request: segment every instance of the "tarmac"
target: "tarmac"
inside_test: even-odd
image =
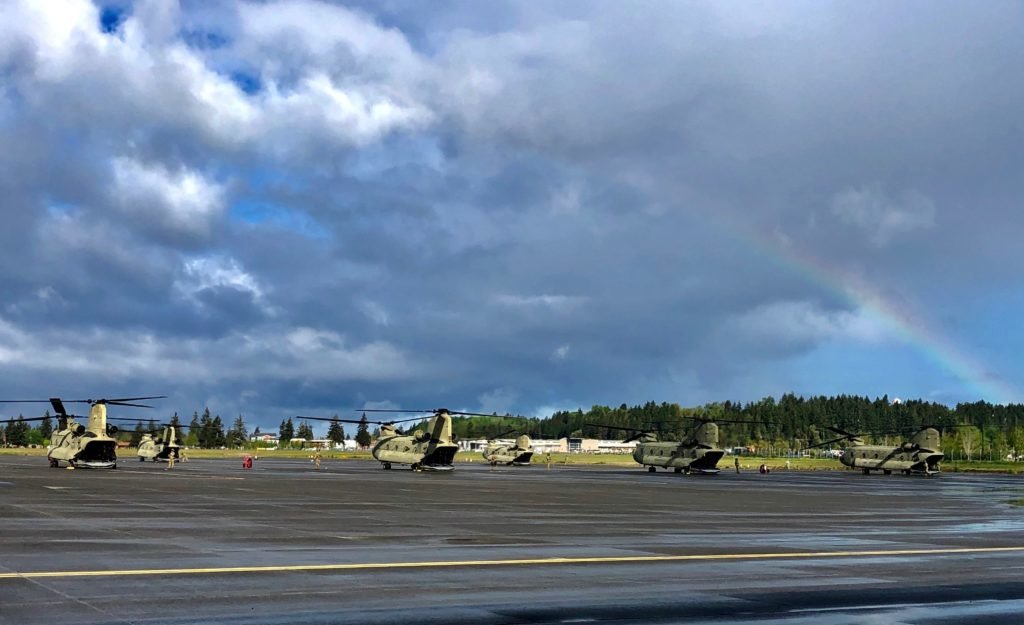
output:
[[[193,460],[166,472],[163,464],[122,459],[117,470],[50,469],[44,458],[0,456],[0,625],[246,623],[292,624],[363,623],[609,623],[878,624],[1024,623],[1024,508],[1009,503],[1024,498],[1024,477],[1011,475],[867,476],[851,471],[758,473],[754,471],[703,476],[595,466],[508,467],[462,464],[449,474],[382,469],[372,461],[327,459],[319,472],[308,461],[259,459],[252,470],[242,470],[241,460]]]

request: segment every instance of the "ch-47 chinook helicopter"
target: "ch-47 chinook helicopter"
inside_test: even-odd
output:
[[[372,457],[381,463],[383,469],[391,469],[393,464],[408,465],[415,471],[450,471],[454,469],[453,460],[459,448],[452,433],[452,415],[489,417],[494,415],[449,410],[444,407],[432,410],[411,410],[365,409],[360,412],[391,413],[434,413],[422,429],[417,428],[410,434],[405,434],[395,427],[396,424],[424,420],[423,416],[387,421],[366,421],[380,426],[380,435],[371,450]],[[323,421],[332,421],[336,418],[310,417],[300,416],[299,419],[311,419]],[[336,419],[341,422],[361,424],[362,420],[344,419]]]
[[[522,433],[510,444],[496,441],[504,436],[518,432],[518,430],[510,430],[490,438],[482,453],[485,460],[493,466],[500,464],[519,466],[529,466],[534,453],[529,436]]]
[[[166,425],[160,429],[145,433],[139,443],[137,453],[140,462],[144,462],[148,459],[154,461],[167,460],[171,457],[178,459],[180,446],[177,439],[177,430],[175,426]]]
[[[911,428],[914,432],[909,440],[895,447],[884,445],[866,445],[863,438],[864,434],[854,434],[833,426],[827,429],[841,436],[810,448],[825,447],[846,440],[851,444],[843,451],[840,461],[843,465],[861,470],[865,475],[873,471],[882,471],[886,476],[897,470],[904,474],[918,473],[932,475],[940,472],[940,464],[944,457],[941,448],[940,431],[934,427]],[[880,433],[875,435],[905,434],[908,430],[897,432]]]
[[[686,473],[715,474],[720,472],[716,465],[726,452],[718,447],[719,432],[717,423],[751,423],[747,421],[727,420],[719,419],[714,421],[694,418],[685,418],[698,423],[682,440],[674,441],[660,440],[663,426],[669,424],[678,424],[679,421],[656,423],[656,429],[641,429],[589,423],[585,425],[629,432],[632,434],[623,442],[638,441],[633,453],[633,459],[653,473],[660,467],[673,470],[677,473]]]
[[[119,429],[107,423],[107,406],[126,406],[151,408],[151,406],[132,402],[144,400],[165,398],[167,396],[150,396],[108,399],[62,400],[58,397],[47,400],[4,400],[0,403],[50,403],[56,413],[58,427],[51,435],[51,444],[48,449],[47,457],[51,467],[58,468],[62,460],[71,467],[104,468],[117,468],[116,441],[113,437]],[[68,414],[64,406],[65,403],[85,403],[91,406],[85,426],[77,421],[86,417]],[[47,417],[24,419],[30,421],[39,421]]]

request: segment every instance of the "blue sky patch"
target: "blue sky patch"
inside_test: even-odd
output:
[[[128,16],[128,12],[124,7],[114,6],[103,6],[100,12],[100,23],[101,31],[108,34],[116,32],[120,26]]]

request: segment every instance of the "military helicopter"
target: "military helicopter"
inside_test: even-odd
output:
[[[894,470],[898,470],[904,474],[919,473],[931,476],[940,472],[940,464],[945,455],[941,452],[940,433],[936,427],[911,428],[914,432],[909,440],[895,447],[865,444],[862,434],[854,434],[834,426],[826,428],[841,436],[808,448],[825,447],[846,440],[851,444],[843,452],[840,461],[843,465],[853,468],[859,468],[866,475],[874,471],[880,471],[889,476]],[[897,432],[879,433],[875,435],[888,435],[904,433],[909,430],[902,430]]]
[[[434,413],[423,429],[416,429],[410,434],[404,434],[395,427],[396,424],[423,420],[422,416],[390,421],[366,421],[380,426],[380,435],[371,450],[372,457],[381,463],[383,469],[391,469],[393,464],[409,465],[413,471],[431,471],[438,472],[454,470],[453,461],[459,448],[452,433],[452,415],[489,417],[494,415],[449,410],[444,407],[432,410],[407,410],[367,409],[360,412],[395,413]],[[336,418],[310,417],[300,416],[296,418],[326,421],[332,421]],[[341,422],[361,424],[362,420],[344,419],[336,419]]]
[[[165,398],[167,396],[150,396],[108,399],[62,400],[56,397],[48,400],[0,400],[0,403],[50,403],[56,413],[58,427],[52,434],[47,456],[52,468],[60,467],[60,461],[66,462],[69,467],[104,468],[117,468],[116,441],[113,437],[118,431],[117,426],[107,424],[107,406],[126,406],[151,408],[151,406],[132,402],[144,400]],[[76,420],[84,417],[67,413],[63,403],[85,403],[91,406],[87,422],[84,426]],[[25,419],[25,421],[40,421],[47,417]]]
[[[154,462],[167,460],[171,457],[178,459],[180,447],[178,440],[177,428],[186,426],[168,424],[158,429],[144,433],[138,447],[137,454],[140,462],[144,462],[148,459]]]
[[[719,419],[714,421],[695,418],[686,418],[698,423],[682,441],[660,441],[663,425],[679,423],[677,421],[656,423],[657,429],[641,429],[589,423],[585,425],[629,432],[633,433],[624,442],[635,440],[639,441],[633,453],[633,459],[653,473],[660,467],[673,469],[676,473],[685,473],[716,474],[720,472],[716,465],[726,452],[718,447],[719,433],[717,423],[750,423],[750,421],[727,420]]]
[[[493,466],[500,464],[519,466],[529,466],[534,452],[528,435],[521,433],[512,444],[495,442],[506,435],[518,432],[518,430],[510,430],[488,439],[488,444],[482,452],[483,457]]]
[[[182,429],[210,427],[202,425],[194,426],[170,423],[166,423],[157,428],[145,432],[139,444],[137,454],[141,463],[147,460],[158,461],[166,461],[171,457],[177,459],[181,457],[181,447],[178,430]]]

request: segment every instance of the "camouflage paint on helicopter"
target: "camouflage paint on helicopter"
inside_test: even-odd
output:
[[[936,427],[924,427],[919,429],[906,441],[895,447],[883,445],[869,445],[864,443],[863,434],[854,434],[833,426],[826,428],[842,436],[809,448],[825,447],[841,441],[849,441],[851,445],[843,451],[840,461],[843,465],[860,470],[865,474],[869,474],[873,471],[879,471],[888,476],[895,470],[905,474],[918,473],[928,475],[936,474],[941,472],[940,462],[945,458],[941,450],[941,435]],[[877,435],[893,435],[901,432],[877,433]]]
[[[655,429],[642,429],[589,423],[585,425],[629,432],[633,433],[624,442],[639,441],[632,454],[634,461],[647,468],[649,472],[655,472],[658,468],[671,469],[678,473],[686,473],[715,474],[721,472],[716,466],[726,452],[719,448],[719,429],[716,422],[733,423],[750,423],[750,421],[730,420],[719,419],[715,421],[687,417],[685,421],[696,421],[697,425],[680,441],[660,440],[659,433],[662,429],[661,425],[672,424],[678,425],[679,421],[651,424],[660,426]]]
[[[529,436],[521,433],[511,444],[498,442],[494,439],[499,439],[506,434],[513,433],[517,430],[512,430],[489,439],[488,444],[482,452],[483,458],[493,466],[500,464],[512,466],[529,466],[534,453]]]

